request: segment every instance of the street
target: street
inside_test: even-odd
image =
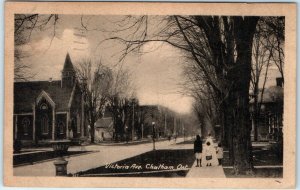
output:
[[[78,156],[68,157],[66,159],[68,162],[68,173],[75,173],[86,170],[101,166],[121,160],[135,156],[149,151],[153,150],[153,142],[141,144],[125,146],[123,145],[115,145],[111,146],[99,145],[90,145],[85,147],[85,151],[95,151],[92,153]],[[19,176],[55,176],[55,168],[53,162],[55,161],[53,160],[29,165],[17,167],[13,168],[14,175]],[[170,141],[165,141],[155,142],[155,146],[157,150],[160,149],[191,149],[194,147],[190,144],[179,144],[175,145],[174,139]],[[81,150],[83,147],[70,147],[69,149],[70,151]],[[177,138],[177,143],[182,142],[184,138]]]

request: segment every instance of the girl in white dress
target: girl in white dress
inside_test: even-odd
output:
[[[210,134],[209,134],[206,140],[203,148],[202,161],[204,166],[217,166],[219,164],[218,161],[216,153],[216,148],[215,150],[213,139]]]
[[[206,144],[206,146],[204,150],[205,157],[206,161],[206,166],[212,166],[212,162],[213,150],[211,143],[208,141]]]

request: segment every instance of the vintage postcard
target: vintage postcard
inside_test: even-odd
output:
[[[296,4],[290,3],[171,3],[29,2],[7,2],[5,8],[5,73],[4,182],[6,186],[39,187],[112,187],[209,188],[295,188],[296,98]]]

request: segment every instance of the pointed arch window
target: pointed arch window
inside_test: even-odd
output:
[[[25,135],[29,135],[30,120],[28,118],[24,118],[22,121],[23,134]]]
[[[65,125],[64,122],[60,121],[58,124],[59,135],[60,134],[64,134]]]
[[[47,115],[43,115],[41,119],[41,128],[42,134],[48,134],[49,132],[49,119]]]

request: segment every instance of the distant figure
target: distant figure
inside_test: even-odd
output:
[[[219,165],[222,165],[223,153],[223,149],[221,145],[221,143],[219,143],[216,151],[218,161]]]
[[[169,134],[168,138],[169,142],[171,140],[171,136]]]
[[[174,141],[175,139],[175,144],[176,142],[177,136],[175,134]]]
[[[207,143],[206,141],[206,146],[204,150],[205,157],[206,161],[206,166],[212,166],[212,158],[214,149],[209,141]]]
[[[202,167],[201,163],[202,153],[202,141],[199,135],[198,136],[197,134],[196,139],[194,142],[194,152],[196,159],[197,163],[196,167],[200,167],[198,166]]]

